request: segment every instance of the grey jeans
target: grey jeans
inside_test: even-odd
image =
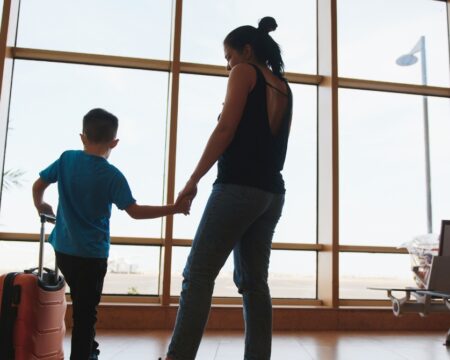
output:
[[[281,214],[284,202],[284,195],[267,192],[251,187],[228,184],[215,184],[206,206],[192,245],[183,274],[182,291],[174,330],[168,352],[169,357],[178,360],[191,360],[195,358],[209,315],[215,279],[231,252],[234,251],[234,281],[243,298],[245,329],[245,360],[270,360],[272,332],[272,306],[268,283],[268,271],[273,233]]]

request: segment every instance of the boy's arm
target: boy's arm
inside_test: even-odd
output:
[[[44,181],[40,178],[38,178],[34,183],[32,187],[32,192],[34,204],[39,214],[42,213],[50,215],[55,216],[51,205],[50,205],[44,201],[44,193],[46,189],[50,184]]]
[[[149,219],[156,218],[179,213],[189,214],[190,203],[189,199],[186,198],[178,201],[174,204],[160,206],[140,205],[135,203],[127,207],[125,210],[133,219]]]

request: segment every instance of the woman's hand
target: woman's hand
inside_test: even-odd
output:
[[[190,214],[191,200],[189,197],[178,197],[174,204],[175,212],[178,213],[183,213],[184,215],[188,215]]]
[[[190,178],[184,187],[179,193],[176,202],[178,202],[183,198],[187,197],[191,203],[193,199],[194,199],[197,193],[197,182]]]

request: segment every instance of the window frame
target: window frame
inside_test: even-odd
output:
[[[338,77],[337,64],[337,0],[317,0],[317,68],[318,74],[286,73],[286,78],[292,83],[311,85],[317,86],[318,128],[317,222],[318,236],[316,244],[307,244],[273,243],[273,249],[297,251],[308,250],[317,252],[317,300],[285,299],[274,299],[274,305],[307,306],[318,306],[336,308],[343,306],[386,306],[390,304],[389,300],[384,301],[366,300],[347,300],[339,298],[339,253],[344,252],[385,253],[391,254],[406,253],[406,249],[382,246],[339,246],[339,173],[338,92],[340,88],[380,91],[428,96],[435,96],[450,99],[450,87],[438,87]],[[173,202],[175,198],[175,175],[179,80],[181,73],[202,75],[227,76],[225,67],[184,62],[180,60],[181,27],[183,0],[173,0],[173,10],[171,55],[168,61],[116,56],[20,48],[15,46],[20,0],[4,0],[2,27],[0,37],[0,144],[4,145],[6,141],[8,118],[8,107],[15,59],[96,65],[124,68],[165,71],[170,74],[170,102],[168,106],[167,159],[166,163],[165,202]],[[114,244],[159,246],[163,249],[161,262],[160,281],[162,292],[160,297],[144,296],[136,302],[166,306],[176,303],[178,298],[170,296],[171,260],[173,246],[190,246],[192,239],[173,239],[173,218],[169,215],[163,223],[164,234],[162,239],[148,238],[114,237],[110,240]],[[0,233],[1,240],[28,241],[37,241],[38,234]],[[134,302],[137,297],[121,296],[108,296],[103,298],[102,302]],[[233,304],[240,304],[238,297],[231,300],[215,298],[212,303],[225,304],[229,301]],[[450,0],[439,0],[447,3],[448,26],[450,22]],[[0,167],[4,167],[4,148],[0,154]],[[0,183],[3,184],[3,174],[1,174]],[[447,30],[450,38],[450,26]]]

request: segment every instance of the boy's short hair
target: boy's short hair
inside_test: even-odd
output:
[[[90,141],[94,143],[106,143],[112,140],[114,140],[117,134],[118,126],[118,118],[114,115],[101,108],[96,108],[91,110],[84,116],[83,121],[83,133],[87,138]]]

